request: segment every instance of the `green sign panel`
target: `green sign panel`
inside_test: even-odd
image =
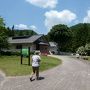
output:
[[[23,50],[22,48],[22,55],[26,57],[29,56],[28,48],[24,48]]]

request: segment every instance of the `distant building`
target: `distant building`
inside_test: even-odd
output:
[[[30,51],[40,51],[42,53],[49,53],[49,44],[45,38],[44,35],[32,35],[34,36],[29,37],[31,36],[24,36],[14,37],[10,37],[8,40],[8,41],[10,45],[10,49],[13,50],[20,50],[22,48],[26,48],[30,47]]]
[[[49,42],[50,48],[49,46],[49,50],[50,54],[58,54],[58,46],[56,42]]]

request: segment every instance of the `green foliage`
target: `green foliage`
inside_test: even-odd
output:
[[[75,25],[71,27],[70,28],[72,32],[72,37],[73,35],[72,40],[72,50],[75,51],[76,51],[77,48],[81,46],[85,46],[87,42],[88,44],[90,41],[90,24],[86,23],[81,23],[76,25]]]
[[[81,48],[80,46],[76,52],[77,53],[81,55],[85,55],[86,54],[85,49],[85,47],[81,46]]]
[[[20,56],[21,55],[20,51],[15,51],[7,50],[3,50],[2,52],[1,50],[1,55],[12,56],[13,55]]]
[[[6,48],[8,47],[7,34],[7,28],[6,30],[3,18],[0,17],[0,51],[1,53],[1,49]]]
[[[7,50],[3,50],[2,52],[1,50],[1,55],[12,56],[13,55],[20,56],[21,54],[21,52],[19,51],[15,51]],[[30,52],[30,55],[33,55],[34,53],[34,51]],[[27,58],[27,55],[26,56]]]
[[[8,32],[7,33],[9,37],[12,36],[10,37],[17,36],[30,36],[38,34],[34,31],[32,30],[13,30],[8,27],[7,30]]]
[[[14,36],[30,36],[38,34],[32,30],[14,30]]]
[[[90,55],[90,43],[88,44],[86,44],[84,48],[84,46],[79,47],[77,51],[75,52],[78,53],[81,55]]]
[[[87,55],[90,55],[90,43],[89,43],[85,45],[85,48]]]
[[[60,51],[66,51],[67,49],[67,47],[71,37],[71,32],[67,26],[65,25],[60,24],[58,25],[53,26],[49,33],[48,34],[49,39],[50,41],[54,41],[58,43]]]
[[[90,55],[88,58],[89,62],[90,60]]]
[[[85,47],[86,50],[90,50],[90,43],[88,44],[86,44]]]
[[[0,27],[5,27],[4,19],[0,16]]]
[[[57,42],[59,46],[59,50],[62,51],[69,51],[76,52],[77,48],[83,46],[87,45],[86,44],[86,43],[90,43],[90,24],[88,23],[80,23],[78,24],[70,27],[70,28],[65,25],[60,24],[58,25],[53,26],[49,33],[48,32],[47,39],[48,37],[49,41],[53,41]]]

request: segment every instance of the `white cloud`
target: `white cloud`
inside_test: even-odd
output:
[[[33,5],[38,6],[44,8],[55,8],[58,2],[57,0],[26,0],[27,2]]]
[[[85,17],[84,18],[83,22],[86,23],[90,23],[90,10],[87,11],[87,16]]]
[[[29,29],[27,25],[23,24],[18,24],[20,25],[15,25],[15,28],[18,29],[22,30],[25,29]]]
[[[24,24],[18,24],[20,25],[15,25],[15,29],[23,30],[26,29],[36,30],[37,28],[37,27],[33,25],[29,26],[28,26]]]
[[[64,10],[60,12],[53,10],[50,11],[45,13],[45,18],[46,16],[45,21],[45,27],[46,25],[47,29],[51,29],[52,27],[53,26],[57,24],[68,24],[72,22],[72,21],[76,19],[76,14],[75,14],[72,12],[68,10]]]
[[[32,30],[37,30],[37,27],[33,25],[31,25],[30,28]]]

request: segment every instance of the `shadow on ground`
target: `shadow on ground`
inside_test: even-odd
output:
[[[39,77],[38,80],[42,80],[46,78],[43,77]],[[31,82],[35,80],[35,78],[31,80],[30,78],[30,80]]]

